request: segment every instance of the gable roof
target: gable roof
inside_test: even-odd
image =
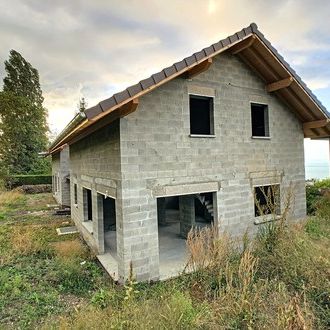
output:
[[[254,23],[232,35],[183,59],[139,82],[85,110],[85,112],[77,114],[52,144],[49,150],[50,154],[55,152],[66,143],[70,144],[91,133],[110,122],[135,110],[138,104],[138,98],[165,83],[177,77],[186,75],[197,74],[207,69],[212,62],[213,57],[225,51],[229,51],[238,56],[264,80],[267,91],[276,94],[297,116],[303,124],[305,137],[317,138],[322,137],[330,137],[330,115],[322,104],[296,73],[258,29],[257,24]]]

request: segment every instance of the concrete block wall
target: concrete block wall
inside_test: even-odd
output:
[[[264,82],[249,69],[237,56],[222,54],[214,59],[213,63],[207,71],[189,80],[178,78],[165,84],[141,98],[137,111],[120,120],[120,141],[124,230],[124,245],[127,252],[127,257],[136,262],[134,269],[139,279],[151,279],[158,276],[158,234],[155,192],[161,187],[167,187],[209,182],[218,182],[220,189],[215,192],[216,216],[215,220],[221,230],[237,236],[248,230],[251,234],[255,233],[260,225],[255,225],[253,186],[263,184],[280,183],[282,196],[292,183],[294,190],[295,201],[292,218],[300,218],[305,216],[304,162],[303,137],[302,125],[293,113],[275,96],[266,92]],[[215,137],[197,138],[190,137],[189,106],[189,93],[214,96],[214,127]],[[250,102],[268,103],[269,111],[270,139],[252,139]]]
[[[52,155],[52,189],[53,195],[57,202],[59,202],[59,197],[58,188],[60,187],[57,187],[58,178],[60,171],[60,154],[59,152]]]
[[[195,224],[195,199],[194,195],[186,195],[182,196],[179,196],[180,219],[180,234],[183,238],[187,238],[188,233]]]
[[[123,233],[124,228],[123,219],[121,189],[121,176],[119,128],[119,121],[109,124],[81,140],[75,143],[70,146],[71,182],[71,216],[86,241],[98,255],[105,252],[104,247],[102,195],[111,197],[115,199],[116,213],[116,222],[117,250],[119,273],[122,278],[124,277],[124,257],[125,253],[123,243],[124,240]],[[84,216],[83,187],[92,190],[92,207],[93,217],[92,224],[86,225]],[[74,185],[77,184],[77,205],[74,205]]]
[[[260,225],[255,225],[253,189],[255,185],[281,183],[281,194],[284,195],[290,185],[294,187],[295,203],[292,216],[297,219],[305,216],[304,160],[302,125],[291,111],[273,95],[267,93],[263,82],[236,56],[223,54],[215,58],[213,63],[207,71],[189,80],[178,78],[165,84],[139,99],[137,111],[103,128],[70,146],[71,178],[71,196],[74,192],[73,185],[77,183],[78,207],[72,205],[72,217],[88,243],[99,253],[103,252],[100,208],[97,193],[105,194],[116,199],[117,241],[117,253],[119,277],[127,278],[131,262],[138,281],[159,279],[159,257],[157,211],[157,197],[185,195],[204,192],[214,192],[215,222],[221,229],[235,235],[242,235],[247,229],[253,234]],[[189,103],[189,93],[214,97],[214,137],[195,138],[190,136]],[[251,126],[250,102],[267,103],[269,108],[270,139],[251,139]],[[83,225],[82,187],[91,189],[93,196],[93,221],[92,232]]]
[[[62,150],[52,156],[52,172],[53,184],[52,182],[53,190],[53,195],[59,205],[64,206],[70,206],[71,203],[70,198],[70,184],[68,179],[70,172],[70,165],[69,146],[65,146]],[[57,182],[55,185],[55,179]],[[55,186],[57,188],[55,191]]]

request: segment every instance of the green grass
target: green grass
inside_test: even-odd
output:
[[[50,194],[19,196],[11,205],[11,214],[6,213],[6,222],[0,223],[0,328],[45,329],[212,329],[328,329],[330,317],[330,201],[327,197],[319,198],[314,215],[303,224],[265,227],[254,241],[244,238],[244,249],[238,249],[237,244],[226,237],[222,237],[201,252],[213,261],[205,268],[196,268],[195,272],[164,282],[148,283],[135,283],[133,275],[126,286],[117,286],[106,276],[91,255],[88,249],[77,235],[57,236],[55,228],[63,225],[63,221],[68,221],[67,217],[55,217],[48,213],[36,214],[32,212],[45,209],[45,203],[53,203]],[[198,240],[189,241],[190,253],[201,253]],[[33,213],[26,213],[26,208]]]
[[[36,215],[33,212],[47,209],[46,203],[55,203],[50,194],[26,195],[18,195],[6,197],[6,204],[1,207],[5,214],[4,218],[10,223],[0,225],[0,326],[18,328],[33,328],[46,318],[70,311],[80,305],[88,305],[95,292],[102,288],[107,288],[111,283],[91,256],[85,244],[75,235],[58,236],[55,228],[63,226],[63,222],[71,221],[66,217],[53,216],[49,211]]]
[[[38,194],[28,195],[22,193],[17,190],[6,192],[0,192],[0,221],[11,221],[20,220],[23,216],[32,212],[44,211],[48,210],[47,204],[54,204],[54,200],[50,193],[42,193]]]

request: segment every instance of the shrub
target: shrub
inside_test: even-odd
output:
[[[92,297],[91,299],[91,303],[95,306],[100,308],[103,309],[109,306],[110,302],[111,302],[110,293],[102,288],[96,292]]]
[[[321,188],[328,189],[326,188],[330,189],[330,178],[328,178],[326,179],[318,180],[314,182],[314,185],[315,187],[320,189]]]
[[[27,185],[19,186],[18,190],[22,191],[27,194],[32,194],[47,193],[52,191],[52,186],[49,184],[37,184],[35,185]]]
[[[326,193],[330,194],[330,178],[326,179],[320,180],[310,182],[306,187],[306,193],[307,213],[310,215],[316,214],[315,213],[317,209],[317,204],[322,196],[326,194]]]
[[[321,195],[321,194],[318,188],[313,184],[314,185],[307,185],[306,188],[306,198],[307,214],[312,215],[315,213],[316,209],[316,205],[317,201]]]
[[[12,175],[8,177],[7,176],[5,186],[6,184],[6,188],[11,189],[19,186],[28,185],[52,184],[52,176],[50,175]]]

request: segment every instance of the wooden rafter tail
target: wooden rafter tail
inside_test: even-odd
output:
[[[323,120],[312,121],[303,123],[303,129],[306,130],[306,129],[321,128],[326,126],[330,123],[330,119],[321,119]]]
[[[193,67],[187,72],[186,76],[187,78],[191,78],[207,70],[211,65],[213,61],[212,58],[210,58],[200,63]]]
[[[243,41],[236,45],[231,48],[230,49],[231,54],[235,55],[248,48],[252,46],[256,39],[256,37],[257,36],[253,35],[252,36]]]
[[[318,139],[325,139],[330,138],[330,133],[328,134],[324,133],[320,134],[315,135],[317,134],[311,134],[307,135],[304,131],[305,137],[305,138]]]
[[[136,111],[137,108],[139,103],[139,99],[137,98],[134,99],[121,107],[120,109],[119,107],[119,113],[121,118],[135,111]]]
[[[289,87],[292,83],[293,82],[293,78],[291,77],[289,77],[266,85],[266,91],[269,92],[273,92],[278,90],[281,89]]]

